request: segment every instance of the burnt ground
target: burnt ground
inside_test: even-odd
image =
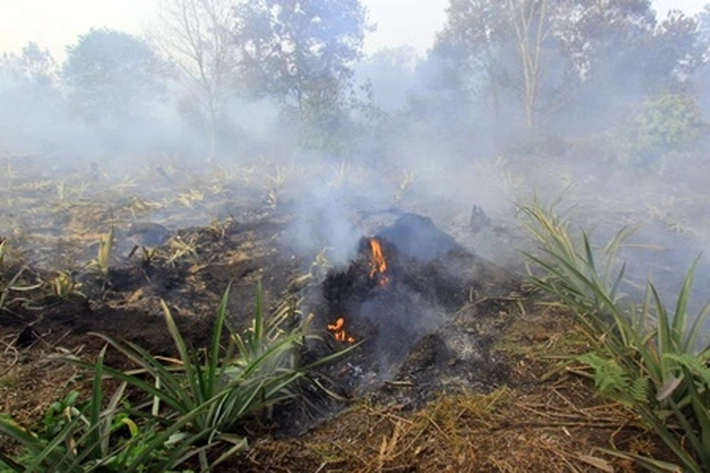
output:
[[[370,276],[369,245],[365,238],[348,266],[334,268],[315,255],[298,257],[288,246],[295,208],[291,200],[266,201],[250,187],[228,186],[205,197],[190,189],[205,184],[188,182],[176,199],[187,201],[198,225],[184,226],[183,209],[157,202],[164,189],[109,205],[86,198],[43,205],[57,190],[41,181],[13,194],[13,203],[30,223],[8,228],[7,238],[19,249],[3,265],[3,281],[12,282],[0,314],[0,410],[27,425],[39,420],[49,404],[76,388],[87,394],[87,376],[58,359],[68,353],[92,359],[104,344],[92,331],[138,343],[155,355],[176,355],[160,309],[160,299],[168,303],[186,339],[197,348],[208,344],[215,309],[231,281],[229,318],[237,330],[246,327],[253,312],[256,281],[262,281],[267,306],[273,308],[286,298],[303,298],[302,311],[314,314],[313,332],[322,340],[311,343],[303,357],[315,359],[351,345],[334,339],[327,326],[343,315],[349,335],[359,344],[347,355],[313,375],[342,399],[304,385],[301,398],[276,410],[272,417],[245,428],[253,435],[251,449],[228,464],[224,471],[615,471],[633,471],[633,467],[612,459],[598,449],[611,448],[662,457],[666,454],[623,407],[594,398],[590,382],[556,365],[558,355],[585,351],[587,341],[568,315],[538,300],[519,279],[465,249],[424,216],[392,209],[360,222],[363,237],[378,236],[389,264],[385,288]],[[111,225],[117,239],[107,275],[98,274],[94,267],[75,263],[95,256],[98,239]],[[50,289],[59,268],[77,284],[73,293],[62,298]],[[117,353],[108,352],[107,363],[123,368],[127,362]]]

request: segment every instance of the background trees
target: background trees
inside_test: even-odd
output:
[[[19,94],[37,100],[50,100],[36,109],[68,106],[89,125],[96,126],[130,116],[144,116],[155,109],[156,99],[168,98],[161,108],[179,117],[192,145],[199,141],[199,154],[210,157],[242,147],[251,139],[248,129],[262,98],[270,103],[269,117],[279,127],[279,141],[295,133],[300,143],[289,143],[286,149],[299,147],[340,153],[353,151],[357,137],[385,135],[378,127],[387,121],[388,130],[430,130],[433,138],[445,136],[448,143],[458,142],[456,154],[470,148],[472,133],[477,147],[492,140],[498,153],[520,138],[548,133],[566,136],[601,133],[618,120],[633,124],[654,103],[700,104],[699,111],[710,108],[708,53],[710,6],[695,19],[676,12],[658,18],[649,0],[449,0],[446,23],[424,58],[406,50],[383,51],[363,58],[363,41],[370,28],[361,0],[162,0],[147,40],[113,30],[93,30],[79,37],[61,68],[36,45],[29,45],[21,55],[5,55],[0,62],[0,80],[15,91],[4,95],[6,103]],[[249,115],[247,123],[238,123],[239,113]],[[379,122],[362,120],[366,116],[379,116]]]
[[[556,0],[507,0],[503,3],[490,0],[451,0],[447,13],[447,23],[437,39],[433,52],[448,61],[451,67],[470,78],[461,81],[491,99],[498,129],[500,125],[502,95],[506,93],[514,95],[521,107],[524,124],[527,129],[535,128],[541,108],[540,100],[545,94],[550,103],[560,86],[558,50],[554,46],[554,37],[559,30],[560,10],[563,2]]]
[[[247,90],[255,97],[271,96],[278,100],[285,115],[300,122],[304,132],[318,130],[333,132],[340,128],[344,119],[343,111],[353,75],[353,64],[361,57],[364,36],[368,28],[365,10],[359,0],[251,0],[235,6],[235,40],[240,50],[240,71]],[[306,143],[317,144],[324,136],[318,132],[315,136],[304,135]]]
[[[8,150],[24,152],[39,151],[46,147],[48,143],[47,130],[56,129],[56,122],[62,111],[63,105],[60,89],[59,65],[47,50],[42,50],[37,44],[30,42],[25,46],[20,54],[5,53],[0,58],[0,109],[7,112],[0,115],[0,150]]]
[[[0,57],[0,69],[6,80],[8,79],[20,82],[24,81],[33,83],[42,86],[49,87],[57,85],[59,67],[52,55],[46,50],[42,50],[35,42],[30,42],[23,49],[21,54],[5,53]]]
[[[108,29],[99,29],[80,36],[77,44],[67,48],[68,56],[63,68],[62,75],[69,89],[68,101],[72,109],[89,121],[111,120],[128,114],[141,112],[141,105],[159,100],[166,91],[165,80],[167,70],[165,64],[145,42],[127,33]]]
[[[687,86],[695,71],[707,59],[697,20],[673,11],[664,21],[658,22],[649,0],[508,0],[501,2],[490,0],[451,0],[447,12],[447,23],[438,36],[432,53],[457,75],[459,86],[482,103],[492,105],[498,129],[506,97],[514,98],[518,104],[518,115],[529,130],[558,124],[569,125],[571,119],[591,125],[599,119],[606,124],[610,108],[643,100],[651,94],[680,90]]]
[[[235,95],[238,85],[239,50],[234,41],[232,31],[234,2],[227,0],[162,0],[158,21],[150,37],[179,70],[179,79],[187,98],[185,105],[201,117],[207,137],[207,152],[210,159],[214,157],[216,152],[217,132],[220,121],[225,118],[227,105],[231,97]]]

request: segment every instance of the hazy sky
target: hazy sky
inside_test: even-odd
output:
[[[63,60],[65,45],[74,43],[78,35],[87,31],[91,27],[108,27],[139,34],[147,27],[159,0],[0,0],[0,51],[19,51],[28,41],[34,41],[44,48],[49,48],[59,60]],[[369,36],[366,43],[366,51],[371,52],[383,47],[390,47],[408,44],[423,52],[432,44],[435,33],[444,23],[447,0],[362,0],[370,12],[370,18],[377,26],[377,31]],[[671,8],[679,8],[690,14],[698,13],[709,0],[652,0],[656,10],[663,13],[658,17],[665,17],[665,12]]]

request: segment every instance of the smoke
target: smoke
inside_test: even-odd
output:
[[[651,277],[672,301],[685,271],[697,254],[708,252],[708,142],[707,121],[710,116],[710,68],[703,63],[681,78],[676,70],[696,50],[685,44],[673,44],[688,53],[674,58],[670,49],[658,49],[670,40],[642,15],[628,18],[628,36],[609,29],[608,23],[570,24],[541,43],[543,54],[537,89],[526,83],[515,38],[501,33],[499,44],[478,37],[475,50],[458,31],[446,45],[447,28],[424,57],[407,48],[379,51],[355,65],[353,96],[338,100],[345,113],[313,113],[305,124],[284,111],[283,100],[231,94],[219,102],[213,161],[209,161],[211,129],[205,111],[180,81],[167,75],[165,98],[145,97],[120,114],[88,118],[78,113],[67,84],[56,70],[40,75],[17,69],[17,63],[6,60],[0,64],[0,107],[8,112],[0,116],[0,152],[11,155],[35,154],[47,157],[54,169],[87,168],[92,161],[116,175],[176,155],[195,176],[206,176],[218,165],[228,168],[259,167],[255,201],[263,202],[271,191],[277,208],[286,209],[295,218],[282,237],[283,246],[307,264],[326,247],[334,265],[344,267],[355,256],[361,236],[374,233],[367,223],[379,210],[396,209],[425,214],[466,248],[507,267],[520,264],[519,248],[528,243],[515,214],[516,206],[536,192],[551,201],[564,193],[565,201],[579,206],[571,214],[580,225],[592,229],[598,244],[623,226],[639,226],[633,241],[655,249],[630,249],[622,254],[629,260],[629,274],[637,283]],[[710,272],[705,258],[700,264],[696,301],[707,301]],[[483,210],[492,223],[478,233],[469,221],[474,204]],[[424,249],[414,235],[401,248],[435,253],[440,244]],[[640,39],[636,42],[622,43],[627,36]],[[535,121],[526,120],[526,105]]]
[[[357,248],[357,243],[361,236],[353,221],[353,211],[347,203],[348,196],[341,190],[326,186],[315,187],[313,191],[307,194],[305,200],[297,204],[294,210],[297,217],[286,233],[285,243],[291,247],[296,253],[308,261],[326,248],[333,264],[337,266],[345,266],[354,255]]]

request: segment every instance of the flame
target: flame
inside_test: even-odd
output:
[[[384,257],[380,243],[377,239],[373,238],[369,240],[371,249],[370,264],[370,278],[375,278],[379,273],[378,284],[383,287],[387,285],[388,281],[388,277],[384,274],[387,270],[387,263]]]
[[[336,341],[354,343],[355,339],[347,334],[344,328],[345,324],[345,320],[343,317],[339,317],[334,324],[328,324],[327,327],[333,334]]]

